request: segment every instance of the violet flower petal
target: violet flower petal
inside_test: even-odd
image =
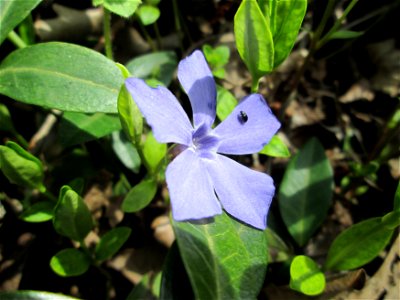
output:
[[[221,205],[217,199],[209,176],[206,170],[203,162],[192,149],[188,148],[176,157],[168,166],[166,172],[166,179],[171,199],[173,218],[178,221],[201,219],[214,216],[222,213]]]
[[[207,169],[213,182],[216,193],[225,210],[234,217],[250,225],[263,230],[266,226],[267,214],[274,194],[275,188],[271,177],[263,173],[252,170],[238,163],[233,160],[222,155],[217,155],[216,160],[207,160]]]
[[[154,88],[149,87],[142,79],[132,78],[128,78],[125,82],[126,87],[148,123],[152,128],[154,135],[158,142],[163,143],[176,143],[190,146],[192,138],[192,134],[194,130],[185,112],[180,104],[173,94],[166,88],[161,86]]]
[[[280,123],[273,114],[262,96],[258,94],[252,94],[242,100],[225,120],[215,128],[213,133],[219,137],[221,142],[217,151],[219,153],[239,155],[259,152],[265,146],[280,127]]]
[[[209,129],[215,120],[216,112],[216,88],[214,79],[202,51],[196,50],[189,56],[181,61],[178,66],[178,77],[182,86],[188,95],[190,100],[193,112],[193,120],[195,128],[204,123]]]

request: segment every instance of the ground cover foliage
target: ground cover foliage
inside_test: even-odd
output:
[[[106,0],[80,1],[0,0],[0,299],[398,299],[400,276],[399,248],[400,202],[400,36],[395,30],[400,6],[400,1],[331,0],[327,1],[229,0]],[[191,120],[194,114],[193,148],[209,147],[213,156],[214,139],[197,144],[199,110],[192,97],[202,99],[215,79],[216,107],[209,106],[206,115],[208,132],[218,132],[218,126],[224,122],[236,134],[237,142],[218,163],[235,160],[241,167],[224,178],[217,174],[211,179],[224,211],[197,220],[177,221],[174,217],[206,210],[206,202],[198,203],[203,191],[189,175],[178,173],[182,182],[194,182],[193,186],[172,188],[171,165],[183,156],[182,146],[160,142],[160,131],[174,128],[180,116],[158,112],[157,118],[166,118],[157,129],[144,105],[162,90],[147,88],[161,86],[170,90]],[[256,92],[263,96],[280,126],[258,131],[251,107],[246,107]],[[242,194],[257,199],[259,190],[266,191],[267,174],[272,177],[276,191],[270,206],[254,211],[252,201],[232,209],[233,200],[222,197]],[[193,205],[182,212],[174,200],[184,192]],[[268,211],[267,228],[247,217],[251,211],[261,217]],[[248,181],[250,169],[256,170],[265,181]],[[250,145],[259,136],[269,142],[258,149]],[[208,79],[193,93],[194,79]],[[193,68],[181,62],[201,62]],[[212,114],[216,115],[214,126],[209,118]]]

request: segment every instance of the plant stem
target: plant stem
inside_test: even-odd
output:
[[[143,24],[139,19],[138,21],[139,25],[145,37],[153,52],[156,52],[157,50],[157,48],[148,32]]]
[[[177,2],[176,0],[172,0],[174,16],[175,26],[176,29],[179,37],[180,47],[183,54],[184,51],[183,42],[182,29],[179,17],[179,11],[178,7]]]
[[[252,78],[251,91],[251,93],[257,93],[259,88],[259,79],[261,78]]]
[[[20,49],[27,47],[27,45],[16,32],[12,30],[13,31],[10,31],[7,37],[12,43]]]
[[[106,57],[110,59],[111,60],[113,60],[112,44],[111,37],[111,14],[109,10],[107,8],[103,7],[104,15],[103,29],[104,33],[105,45],[105,51]]]

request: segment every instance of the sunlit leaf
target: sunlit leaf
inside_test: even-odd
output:
[[[29,207],[21,214],[20,218],[25,221],[35,223],[39,222],[43,222],[51,220],[53,217],[53,213],[55,205],[55,203],[47,201],[42,201],[34,204]]]
[[[64,295],[57,293],[53,293],[41,291],[33,291],[25,290],[23,291],[12,291],[0,292],[0,299],[5,300],[78,300],[80,299],[76,298]]]
[[[303,255],[299,255],[294,258],[291,264],[290,269],[290,288],[300,292],[306,295],[313,296],[320,294],[324,291],[326,282],[324,274],[320,270],[316,263],[309,257]]]
[[[72,248],[68,248],[60,251],[55,255],[51,258],[50,265],[53,271],[57,274],[64,277],[77,276],[82,274],[86,272],[90,265],[90,259],[82,252],[77,249]]]
[[[151,170],[153,172],[157,170],[157,168],[161,162],[165,157],[167,152],[167,146],[168,145],[159,143],[154,137],[153,133],[151,131],[147,136],[143,146],[143,153],[147,164]]]
[[[137,11],[136,12],[140,20],[144,26],[147,26],[152,24],[156,22],[160,16],[160,10],[156,7],[149,5],[141,5]]]
[[[138,6],[142,1],[140,0],[93,0],[93,4],[97,6],[102,5],[109,10],[114,13],[120,16],[127,18],[132,15],[136,10]]]
[[[288,148],[284,142],[280,139],[278,135],[274,135],[271,139],[269,143],[266,145],[264,147],[259,153],[262,154],[275,157],[290,157],[290,153]]]
[[[123,78],[120,71],[113,62],[98,52],[78,45],[56,42],[42,43],[24,48],[13,52],[3,60],[0,66],[0,93],[19,101],[48,108],[53,108],[65,111],[72,111],[90,113],[100,112],[111,113],[117,113],[117,101],[119,90],[123,82]]]
[[[217,106],[216,111],[218,118],[222,121],[233,111],[236,106],[238,102],[234,96],[227,90],[221,86],[217,84]]]

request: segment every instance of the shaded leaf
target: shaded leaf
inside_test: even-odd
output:
[[[263,285],[267,264],[267,248],[264,232],[240,223],[224,213],[211,219],[205,219],[194,222],[180,222],[172,221],[181,255],[195,294],[196,299],[255,299]]]
[[[82,241],[93,227],[93,223],[91,213],[81,197],[73,190],[68,186],[63,186],[60,191],[60,194],[58,202],[54,212],[54,216],[53,223],[54,227],[58,233],[71,239],[77,241]]]
[[[0,3],[0,24],[1,22],[0,31],[0,45],[4,40],[10,31],[12,30],[27,17],[32,10],[42,1],[40,0],[32,0],[16,1],[12,1],[2,0]]]
[[[126,196],[122,204],[122,210],[125,212],[135,212],[140,210],[147,206],[153,199],[157,191],[157,183],[152,180],[145,179],[131,189]]]
[[[0,131],[13,132],[15,132],[15,128],[14,128],[12,120],[11,121],[11,116],[8,109],[5,105],[0,103]]]
[[[364,32],[359,32],[347,30],[341,30],[334,32],[330,37],[330,39],[349,39],[356,38],[364,34]]]
[[[65,112],[62,117],[59,130],[59,137],[60,141],[63,146],[70,146],[83,143],[106,136],[114,131],[121,129],[121,125],[117,116],[102,113],[88,114],[73,112]]]
[[[117,131],[112,133],[112,147],[114,151],[122,163],[129,169],[136,173],[140,171],[141,160],[137,150],[131,142],[127,140],[126,136],[122,131]]]
[[[72,248],[68,248],[60,251],[55,255],[51,258],[50,265],[53,271],[57,274],[64,277],[77,276],[82,274],[86,272],[90,265],[90,259],[82,252],[77,249]]]
[[[268,228],[265,231],[266,238],[268,247],[268,261],[271,262],[282,262],[287,260],[293,255],[292,252],[285,243],[272,229]]]
[[[41,291],[32,291],[26,290],[24,291],[14,291],[0,292],[0,299],[5,300],[80,300],[77,298],[75,298],[64,295],[57,293],[53,293]]]
[[[51,42],[49,43],[42,43],[12,52],[0,65],[0,93],[22,102],[41,106],[47,108],[53,108],[65,111],[72,111],[90,113],[100,112],[111,113],[117,113],[117,99],[120,87],[124,81],[118,68],[112,61],[96,51],[80,46],[66,43]]]
[[[330,164],[325,154],[324,149],[317,139],[313,138],[291,159],[285,172],[279,191],[279,207],[283,220],[287,227],[289,232],[300,246],[305,245],[309,239],[318,228],[325,218],[331,203],[333,188],[333,172]]]
[[[299,255],[294,258],[291,264],[290,269],[290,288],[300,292],[306,295],[313,296],[320,294],[324,291],[326,282],[324,274],[320,270],[316,263],[309,257],[303,255]]]
[[[396,211],[400,211],[400,180],[399,182],[395,193],[394,200],[394,209],[392,210]]]
[[[116,254],[126,241],[129,237],[131,233],[131,229],[127,227],[118,227],[109,231],[105,234],[101,238],[99,242],[96,247],[95,254],[96,260],[101,261],[111,258],[115,254]]]

